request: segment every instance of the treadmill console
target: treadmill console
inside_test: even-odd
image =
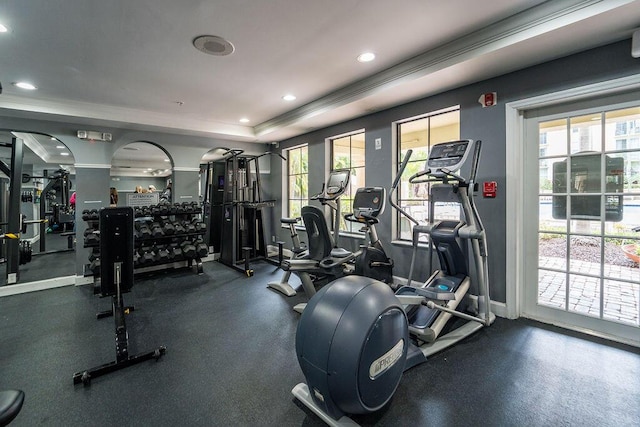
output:
[[[440,170],[444,168],[452,172],[461,168],[473,146],[473,140],[460,140],[456,141],[435,144],[431,149],[425,168],[431,170],[431,175],[436,176],[442,176],[443,174]]]

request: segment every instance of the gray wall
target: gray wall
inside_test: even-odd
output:
[[[476,198],[477,206],[486,228],[489,248],[489,269],[492,300],[504,302],[506,297],[506,267],[505,263],[506,241],[505,237],[507,216],[505,195],[506,175],[505,155],[506,141],[505,103],[542,94],[640,73],[640,59],[631,58],[630,40],[613,44],[460,88],[319,130],[281,142],[279,150],[304,143],[309,143],[310,183],[324,182],[324,176],[320,176],[320,171],[326,171],[324,144],[325,138],[364,128],[366,132],[366,185],[389,188],[393,177],[393,167],[391,123],[393,122],[455,105],[460,105],[461,137],[483,141],[483,149],[478,174],[478,181],[498,181],[498,196],[494,199]],[[393,274],[403,277],[408,276],[411,248],[399,245],[390,245],[391,233],[391,208],[381,216],[378,232],[396,266]],[[483,109],[477,100],[483,92],[498,92],[498,106]],[[272,187],[277,193],[276,198],[281,199],[281,172],[272,166]],[[361,241],[341,240],[342,245],[353,250]],[[423,262],[421,271],[416,271],[414,278],[426,278],[428,273]],[[285,229],[279,229],[278,238],[285,241],[291,240]],[[376,151],[373,147],[375,138],[382,138],[382,149]],[[280,204],[276,208],[278,216],[282,214]],[[311,184],[310,192],[319,191]],[[422,251],[423,260],[427,251]]]
[[[303,143],[309,143],[310,173],[310,194],[319,191],[327,173],[325,138],[364,128],[366,132],[366,147],[367,185],[390,187],[393,173],[391,122],[460,104],[461,108],[461,137],[484,140],[484,147],[478,177],[479,181],[498,181],[498,196],[495,200],[478,198],[477,204],[486,226],[490,253],[489,266],[493,300],[505,301],[505,224],[507,220],[505,209],[505,115],[504,106],[506,102],[633,74],[640,72],[640,60],[630,57],[630,41],[627,40],[426,98],[319,130],[281,142],[278,153],[284,148]],[[78,210],[109,205],[109,167],[114,151],[133,141],[147,141],[164,148],[172,161],[173,173],[174,201],[198,200],[198,167],[204,154],[215,147],[240,148],[253,155],[266,151],[267,145],[238,142],[164,132],[151,132],[124,128],[108,123],[87,125],[85,119],[77,119],[75,124],[61,121],[16,119],[11,111],[0,109],[0,129],[39,132],[55,136],[66,145],[74,156],[77,172],[74,188],[78,191]],[[277,235],[278,240],[289,241],[289,234],[280,227],[283,163],[273,156],[269,163],[270,173],[261,176],[266,199],[276,199],[276,209],[267,213],[265,236]],[[400,245],[390,245],[391,233],[391,208],[382,215],[378,232],[396,264],[395,275],[407,277],[411,249]],[[91,144],[75,137],[77,129],[99,130],[112,133],[114,140],[109,143],[96,142]],[[498,91],[498,106],[484,109],[476,102],[481,93]],[[77,270],[80,275],[89,252],[79,247],[77,253]],[[341,239],[348,248],[355,249],[361,241]],[[373,150],[373,140],[382,138],[382,150]],[[422,278],[428,274],[423,266],[422,271],[417,271],[415,277]],[[78,220],[77,233],[82,236],[84,224]]]

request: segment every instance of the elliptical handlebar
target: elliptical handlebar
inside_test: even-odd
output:
[[[409,183],[414,184],[422,183],[441,182],[456,181],[463,185],[467,185],[468,181],[464,178],[452,172],[448,169],[444,168],[439,168],[434,172],[430,169],[423,170],[415,174],[409,178]],[[426,174],[427,178],[419,179],[424,176],[425,176]]]
[[[393,199],[393,195],[399,183],[410,158],[413,150],[409,149],[406,154],[399,168],[391,188],[389,192],[388,200],[391,205],[395,209],[416,225],[420,223],[407,212],[398,205],[397,205]]]

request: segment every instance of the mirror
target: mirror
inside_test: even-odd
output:
[[[20,254],[22,258],[15,283],[25,283],[75,274],[75,211],[70,201],[75,182],[74,157],[64,143],[49,135],[37,133],[10,131],[0,131],[0,140],[3,144],[0,148],[0,159],[11,169],[12,145],[12,138],[18,138],[23,140],[23,152],[20,203],[20,207],[10,206],[9,198],[10,180],[6,173],[0,173],[0,223],[7,223],[10,210],[19,209],[27,223],[25,232],[20,234]],[[7,259],[6,242],[3,240],[1,249],[2,269],[0,284],[7,284]],[[2,232],[11,232],[17,230],[8,230],[6,224],[1,226]]]
[[[161,200],[165,200],[170,203],[172,202],[171,187],[172,181],[173,165],[170,157],[164,150],[150,142],[136,141],[121,147],[114,153],[111,164],[111,183],[112,205],[119,206],[133,206],[141,203],[156,204]],[[134,196],[137,194],[146,194],[146,196]]]

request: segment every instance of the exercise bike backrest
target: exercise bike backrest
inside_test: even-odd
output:
[[[345,214],[345,220],[370,224],[377,224],[378,220],[377,217],[384,212],[385,207],[386,191],[383,187],[365,187],[357,189],[353,202],[353,213]]]
[[[310,197],[311,200],[318,200],[324,204],[327,202],[336,200],[345,192],[349,183],[350,175],[350,169],[336,169],[331,172],[326,184],[323,184],[321,192]]]

